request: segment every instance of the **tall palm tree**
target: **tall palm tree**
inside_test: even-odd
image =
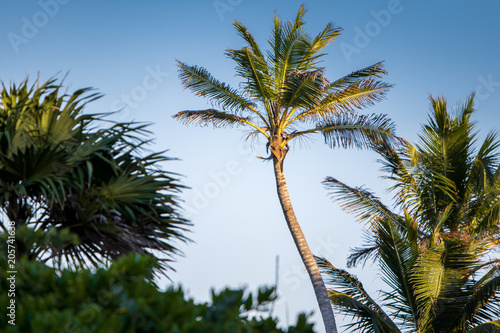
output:
[[[62,87],[53,79],[40,85],[38,81],[30,87],[27,79],[18,86],[2,87],[0,110],[0,206],[4,215],[15,224],[17,240],[17,255],[27,255],[29,259],[83,266],[97,266],[131,251],[156,256],[160,259],[158,263],[160,269],[171,268],[169,263],[178,251],[174,240],[186,241],[185,231],[190,224],[178,214],[176,194],[184,188],[174,179],[175,175],[160,169],[158,164],[171,159],[159,153],[147,153],[145,146],[149,141],[143,137],[148,132],[143,124],[125,123],[112,123],[106,127],[102,115],[84,113],[85,106],[100,96],[96,94],[88,94],[89,89],[81,89],[71,94],[61,94]],[[56,230],[66,235],[60,239],[53,237]],[[5,225],[0,223],[6,233]],[[68,233],[76,237],[67,237]]]
[[[321,50],[337,38],[342,30],[330,23],[313,39],[304,30],[303,18],[306,11],[302,5],[293,22],[280,20],[275,14],[274,25],[269,41],[270,49],[263,53],[245,26],[239,22],[234,22],[234,27],[247,46],[237,50],[228,49],[226,55],[236,62],[236,73],[242,80],[240,89],[235,89],[213,77],[206,69],[177,62],[183,86],[191,90],[197,95],[206,97],[213,103],[214,108],[196,111],[182,111],[173,116],[185,124],[210,125],[220,127],[243,126],[250,130],[248,136],[264,136],[270,156],[266,158],[273,161],[278,195],[287,224],[312,282],[327,332],[336,332],[335,320],[320,273],[292,208],[283,170],[284,160],[289,150],[289,142],[317,133],[322,133],[327,143],[333,146],[366,148],[375,142],[394,142],[393,123],[383,115],[359,115],[354,112],[383,99],[390,86],[378,79],[386,73],[380,62],[330,82],[325,75],[325,69],[318,65],[322,57]]]
[[[419,137],[419,143],[415,146],[408,144],[399,151],[380,146],[383,169],[394,184],[391,188],[395,193],[395,203],[399,213],[394,213],[367,189],[351,187],[330,177],[324,182],[334,196],[340,200],[342,207],[369,224],[371,232],[369,243],[364,247],[356,248],[348,261],[348,266],[352,266],[371,257],[378,261],[382,277],[391,290],[384,293],[383,306],[379,305],[368,295],[359,281],[347,272],[336,268],[323,258],[317,259],[332,288],[329,292],[330,298],[339,310],[355,318],[349,327],[364,332],[500,332],[500,259],[494,259],[492,250],[498,248],[500,221],[500,171],[497,132],[489,132],[478,148],[476,131],[470,117],[474,111],[472,94],[454,116],[448,111],[446,100],[431,98],[433,112]],[[383,307],[392,311],[388,316]]]

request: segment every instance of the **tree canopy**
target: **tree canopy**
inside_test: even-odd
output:
[[[85,107],[101,96],[87,88],[77,90],[72,94],[62,92],[63,86],[55,78],[43,83],[37,81],[31,86],[26,78],[20,85],[12,84],[2,89],[0,98],[0,206],[9,221],[14,222],[17,230],[25,226],[49,235],[52,229],[76,236],[59,238],[59,242],[50,242],[50,236],[43,241],[30,241],[17,237],[16,242],[18,256],[26,255],[29,259],[83,267],[96,266],[130,252],[154,255],[161,259],[157,265],[164,274],[175,254],[180,254],[176,242],[188,240],[186,233],[190,223],[179,215],[177,194],[185,187],[177,181],[177,175],[163,170],[164,163],[173,160],[159,152],[151,152],[146,149],[148,132],[146,124],[113,122],[105,120],[103,114],[85,113]]]
[[[333,178],[325,179],[325,185],[345,209],[370,226],[369,241],[364,247],[355,248],[347,263],[351,266],[372,258],[378,263],[382,278],[390,290],[383,292],[382,306],[367,294],[359,280],[344,270],[336,268],[323,258],[316,258],[330,286],[330,298],[338,310],[354,317],[349,327],[362,332],[500,332],[500,261],[493,256],[493,251],[498,248],[500,217],[499,213],[500,193],[499,143],[496,132],[489,132],[479,145],[477,141],[478,133],[472,120],[474,96],[472,94],[454,114],[450,113],[445,98],[431,99],[432,112],[415,145],[408,144],[398,151],[386,146],[378,146],[384,171],[392,182],[396,213],[386,206],[368,189],[349,186]]]

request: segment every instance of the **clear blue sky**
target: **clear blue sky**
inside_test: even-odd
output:
[[[236,129],[218,130],[182,126],[170,117],[178,111],[207,108],[207,102],[181,89],[174,59],[205,67],[219,79],[237,86],[233,65],[223,54],[225,49],[243,46],[232,26],[232,19],[241,21],[264,47],[270,31],[275,10],[283,18],[293,18],[302,2],[309,8],[306,29],[314,35],[331,20],[345,30],[339,39],[329,47],[323,64],[330,80],[384,59],[389,74],[385,80],[395,85],[387,99],[364,112],[386,113],[395,121],[399,135],[413,141],[421,124],[426,121],[429,106],[428,95],[445,96],[452,106],[475,90],[478,94],[476,119],[483,133],[500,125],[500,45],[498,41],[500,4],[495,1],[295,1],[276,0],[260,1],[241,0],[195,1],[114,1],[42,0],[38,1],[4,1],[0,15],[0,78],[5,84],[21,81],[28,73],[33,81],[39,73],[43,81],[54,75],[62,77],[67,73],[66,83],[70,90],[91,86],[106,95],[88,108],[88,112],[109,112],[124,109],[112,118],[123,121],[134,120],[152,122],[156,150],[169,149],[168,155],[181,158],[164,166],[184,175],[182,182],[192,188],[183,194],[186,212],[195,224],[190,237],[196,242],[182,247],[186,255],[173,265],[178,271],[170,275],[175,284],[182,284],[191,296],[199,300],[207,300],[210,288],[248,286],[253,289],[260,285],[274,283],[275,257],[280,256],[280,299],[275,311],[285,323],[287,308],[291,321],[297,311],[317,311],[312,290],[281,214],[276,194],[271,165],[254,157],[265,153],[257,144],[253,150],[241,144],[243,133]],[[361,226],[329,199],[320,183],[325,176],[334,176],[349,184],[370,186],[390,204],[390,196],[383,191],[387,184],[380,179],[375,154],[364,151],[330,150],[319,136],[304,147],[295,146],[285,165],[292,200],[306,236],[313,251],[330,259],[335,266],[344,267],[349,248],[361,244]],[[369,266],[352,270],[373,293],[382,286],[374,267]]]

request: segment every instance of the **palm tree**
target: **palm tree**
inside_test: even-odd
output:
[[[492,257],[492,250],[498,247],[500,220],[500,171],[497,132],[489,132],[477,149],[477,133],[470,118],[473,111],[474,95],[471,95],[453,117],[447,109],[446,99],[431,99],[433,112],[419,137],[419,143],[415,146],[408,144],[398,151],[380,145],[378,150],[382,157],[383,169],[394,184],[391,188],[395,193],[395,203],[399,213],[394,213],[367,189],[350,187],[333,178],[326,179],[325,184],[335,198],[340,200],[342,207],[369,224],[371,232],[368,245],[354,250],[348,261],[348,267],[371,258],[377,260],[383,280],[390,288],[390,292],[383,292],[383,306],[377,304],[366,292],[360,282],[346,271],[336,268],[323,258],[316,259],[333,289],[329,290],[330,299],[338,309],[355,319],[348,327],[365,332],[500,332],[500,260]],[[388,314],[383,311],[384,307],[392,311]]]
[[[206,97],[213,103],[214,108],[196,111],[182,111],[173,116],[185,124],[208,125],[219,127],[243,126],[250,130],[248,137],[258,136],[265,138],[267,151],[271,154],[266,159],[273,161],[278,195],[286,221],[298,250],[312,282],[327,332],[336,332],[335,320],[320,273],[292,208],[283,170],[283,164],[291,142],[316,133],[323,133],[326,142],[332,146],[365,148],[376,142],[392,143],[395,138],[393,124],[383,115],[359,115],[354,112],[383,99],[390,86],[378,79],[386,73],[380,62],[330,82],[325,75],[325,69],[318,65],[322,57],[321,50],[337,38],[342,30],[330,23],[313,39],[305,32],[303,19],[306,9],[302,6],[293,22],[280,20],[275,14],[274,27],[269,42],[271,49],[263,53],[245,26],[239,22],[234,22],[234,27],[247,46],[237,50],[228,49],[226,55],[236,62],[236,73],[242,80],[239,89],[235,89],[213,77],[206,69],[177,62],[183,86],[190,89],[197,95]]]
[[[81,89],[69,95],[60,93],[62,87],[54,78],[40,85],[38,81],[30,87],[27,79],[18,86],[2,87],[0,110],[0,206],[7,219],[15,224],[17,252],[18,256],[25,255],[31,260],[52,261],[59,266],[63,261],[72,266],[98,266],[125,253],[136,252],[159,257],[158,268],[163,269],[171,268],[169,263],[179,251],[175,245],[175,240],[186,241],[185,231],[190,224],[177,213],[177,193],[184,188],[176,180],[174,175],[159,168],[158,164],[171,159],[159,153],[147,153],[145,146],[149,141],[143,137],[149,133],[143,124],[125,123],[111,123],[109,127],[104,127],[103,115],[83,113],[85,106],[101,96],[97,94],[88,94],[89,89]],[[5,232],[9,231],[4,224],[0,224]]]

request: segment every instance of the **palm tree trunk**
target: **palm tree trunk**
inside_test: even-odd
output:
[[[302,260],[308,273],[313,286],[325,327],[327,333],[337,333],[335,319],[331,303],[328,297],[328,294],[319,270],[313,255],[309,247],[293,210],[282,166],[283,160],[279,160],[273,155],[273,161],[278,195],[280,202],[286,221]]]

